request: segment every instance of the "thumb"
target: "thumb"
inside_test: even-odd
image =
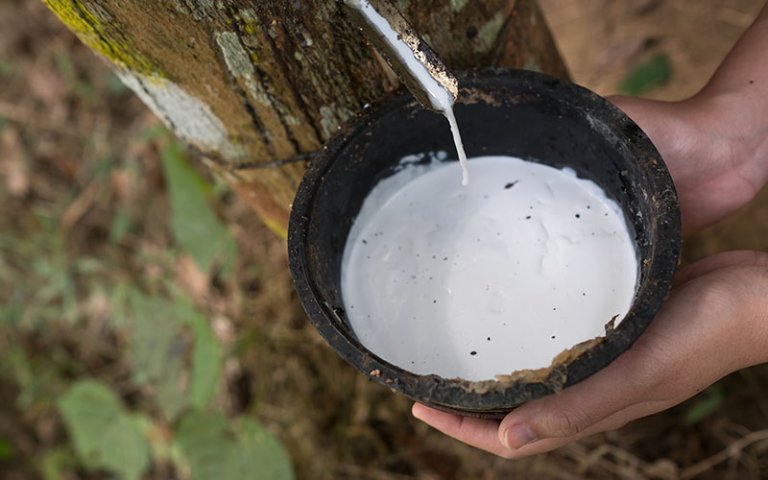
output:
[[[501,423],[498,431],[500,442],[509,449],[515,451],[527,446],[538,447],[548,450],[596,432],[619,427],[644,413],[637,405],[649,407],[649,413],[663,408],[647,396],[654,391],[655,363],[651,358],[637,364],[638,355],[630,350],[604,369],[587,379],[559,393],[526,404],[509,414]]]
[[[501,423],[498,430],[500,444],[522,456],[552,449],[587,435],[619,427],[635,419],[666,409],[686,399],[728,373],[756,362],[749,355],[754,348],[734,349],[732,345],[750,345],[753,331],[748,324],[739,329],[740,319],[750,317],[742,309],[751,303],[747,295],[754,295],[750,289],[742,293],[743,285],[759,284],[747,272],[737,268],[739,264],[755,265],[765,258],[752,252],[740,252],[712,258],[692,266],[700,276],[692,279],[688,277],[673,293],[648,329],[629,350],[591,377],[560,392],[526,404],[510,413]]]

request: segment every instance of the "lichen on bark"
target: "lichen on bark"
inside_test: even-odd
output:
[[[108,10],[91,8],[87,7],[82,0],[42,0],[70,30],[74,32],[82,42],[120,68],[134,72],[149,77],[162,77],[163,73],[158,63],[153,61],[137,49],[130,36],[123,34],[120,26],[113,24]]]

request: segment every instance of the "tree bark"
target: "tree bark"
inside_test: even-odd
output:
[[[345,16],[342,7],[333,0],[42,0],[81,40],[109,61],[119,76],[176,135],[202,154],[207,163],[249,201],[269,227],[285,236],[290,206],[307,160],[329,139],[340,126],[369,103],[398,87],[398,79]],[[395,5],[452,70],[495,65],[539,70],[560,76],[568,75],[534,0],[394,0]]]

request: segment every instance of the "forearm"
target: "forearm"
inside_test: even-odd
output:
[[[754,277],[755,281],[752,285],[752,288],[748,298],[752,300],[748,309],[748,314],[751,318],[754,335],[751,341],[755,342],[754,357],[749,359],[748,365],[754,365],[768,363],[768,259],[765,254],[756,254],[756,261],[751,268],[750,272]]]
[[[766,62],[766,54],[768,50],[768,4],[765,5],[754,22],[734,46],[726,58],[721,64],[713,77],[702,93],[707,94],[736,93],[755,100],[757,106],[765,107],[768,102],[768,62]]]
[[[755,274],[760,280],[754,288],[752,298],[754,299],[752,312],[756,334],[754,340],[758,343],[758,347],[755,352],[755,356],[749,364],[756,365],[764,363],[768,363],[768,264],[761,266],[757,264],[754,268]]]
[[[742,175],[752,179],[761,187],[768,181],[768,4],[766,4],[751,27],[744,34],[720,66],[708,84],[695,99],[709,105],[710,114],[732,125],[721,127],[731,133],[730,141],[739,143],[738,147],[735,151],[744,156],[746,161]]]
[[[714,356],[726,373],[758,364],[768,363],[768,253],[757,251],[731,251],[709,257],[681,270],[676,277],[676,288],[680,288],[691,282],[698,282],[696,287],[703,291],[699,286],[703,280],[717,276],[719,280],[709,292],[710,303],[704,307],[709,310],[718,310],[718,304],[725,307],[718,313],[725,320],[722,324],[722,329],[715,334],[725,340],[719,342],[723,351]],[[706,301],[699,300],[696,304],[706,304]],[[708,370],[716,370],[714,363]],[[713,338],[712,344],[719,343]]]

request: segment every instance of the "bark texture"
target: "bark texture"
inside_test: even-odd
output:
[[[343,13],[342,7],[334,0],[42,0],[81,40],[111,63],[120,77],[180,138],[202,154],[210,166],[248,200],[272,229],[285,236],[290,205],[306,163],[339,127],[367,104],[398,87],[398,79]],[[495,65],[534,69],[562,76],[567,74],[534,0],[393,0],[396,6],[452,70]]]

